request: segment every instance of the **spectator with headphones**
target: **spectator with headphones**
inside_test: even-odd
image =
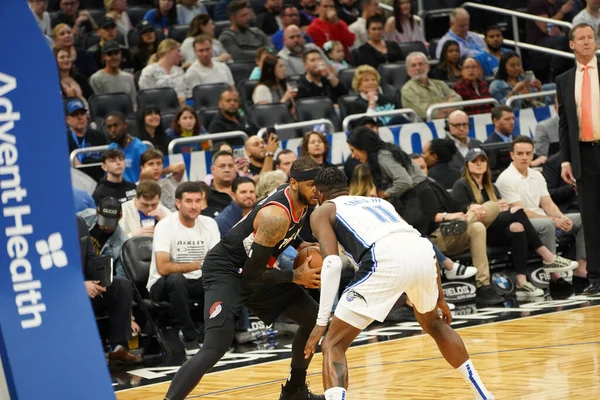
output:
[[[446,140],[451,141],[456,146],[457,152],[455,152],[449,164],[450,167],[458,171],[462,170],[464,163],[464,158],[469,150],[481,147],[481,142],[478,140],[468,136],[470,128],[469,116],[463,110],[455,110],[450,113],[445,121],[444,129],[448,133]]]

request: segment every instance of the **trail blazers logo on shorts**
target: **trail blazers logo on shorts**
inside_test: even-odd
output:
[[[355,299],[359,299],[366,303],[367,305],[366,299],[360,294],[354,290],[350,290],[346,295],[346,299],[348,302],[352,302]]]
[[[209,319],[211,319],[219,315],[222,310],[222,302],[218,301],[220,302],[216,302],[210,307],[209,314]]]

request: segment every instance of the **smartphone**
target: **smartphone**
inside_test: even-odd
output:
[[[271,126],[272,127],[267,127],[266,130],[264,137],[264,140],[267,144],[269,140],[269,139],[272,134],[275,134],[276,136],[276,131],[275,127]]]
[[[233,154],[235,160],[240,159],[245,157],[244,149],[242,148],[235,148],[237,149],[233,149]]]
[[[524,77],[524,81],[527,81],[531,82],[535,81],[535,76],[533,72],[534,71],[526,71]]]

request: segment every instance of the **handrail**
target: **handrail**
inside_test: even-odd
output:
[[[511,45],[515,47],[518,53],[520,52],[520,48],[526,49],[559,56],[566,58],[575,59],[574,54],[541,46],[531,44],[522,42],[518,42],[504,38],[503,43],[507,45]],[[479,35],[482,37],[484,35]]]
[[[513,102],[520,100],[539,97],[552,96],[556,95],[556,90],[547,90],[549,91],[544,91],[525,94],[512,96],[508,99],[507,99],[505,103],[507,106],[511,106]]]
[[[395,115],[412,115],[412,122],[418,122],[418,117],[414,109],[406,108],[402,108],[404,109],[399,109],[367,113],[355,114],[349,115],[345,117],[342,123],[344,132],[347,132],[350,122],[354,120],[359,119],[365,116],[372,117],[384,116]]]
[[[95,146],[75,149],[70,154],[70,160],[71,166],[75,167],[75,166],[74,162],[76,157],[80,154],[92,153],[99,152],[107,150],[109,146],[107,145],[103,145],[99,146]],[[150,148],[154,148],[154,146],[151,142],[147,141],[143,141],[144,145],[145,144]],[[88,164],[85,165],[88,166]]]
[[[211,140],[234,138],[241,137],[246,141],[249,136],[243,131],[237,130],[239,131],[231,131],[219,133],[209,134],[204,134],[196,136],[181,138],[172,139],[168,146],[168,154],[170,155],[175,154],[174,149],[176,145],[194,143],[200,143]]]
[[[433,120],[432,116],[434,111],[440,109],[453,107],[452,108],[467,106],[478,105],[491,103],[499,106],[499,102],[494,98],[481,98],[483,99],[478,99],[456,102],[439,103],[431,105],[427,110],[426,114],[426,118],[427,122],[431,121]]]
[[[512,16],[531,20],[535,21],[548,23],[569,28],[573,27],[571,23],[562,21],[521,12],[503,8],[486,5],[470,2],[466,2],[462,4],[463,8],[469,7],[498,13]]]
[[[379,8],[384,9],[382,10],[393,12],[393,7],[389,5],[383,3],[379,3]]]
[[[315,125],[322,124],[326,125],[329,129],[328,133],[333,133],[335,129],[334,124],[330,120],[323,118],[313,120],[296,122],[292,123],[284,124],[275,124],[274,127],[277,130],[289,129],[302,128],[309,126],[313,126]],[[257,133],[257,137],[263,138],[265,132],[267,128],[265,127],[260,129]]]

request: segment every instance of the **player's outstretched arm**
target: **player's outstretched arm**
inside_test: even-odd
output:
[[[321,272],[321,292],[319,308],[316,324],[306,344],[304,354],[307,359],[314,353],[316,345],[325,332],[336,296],[338,291],[340,280],[342,263],[338,251],[337,239],[333,227],[335,220],[335,204],[331,203],[325,203],[315,210],[311,216],[311,227],[313,234],[318,241],[321,249],[321,254],[325,257],[323,261]]]

